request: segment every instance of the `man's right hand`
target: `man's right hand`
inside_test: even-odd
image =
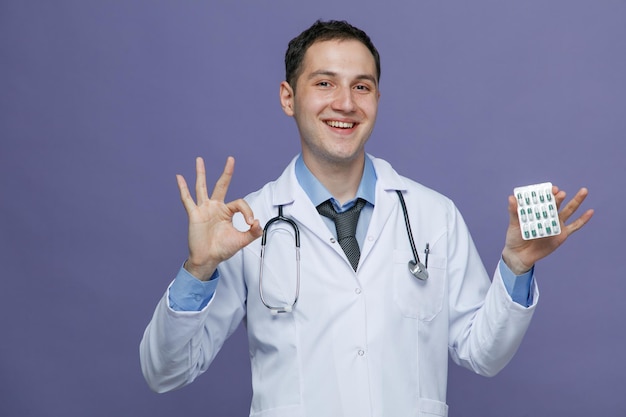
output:
[[[229,258],[263,234],[258,220],[256,220],[250,207],[242,198],[225,204],[224,200],[234,171],[234,157],[228,157],[224,170],[214,187],[211,197],[209,199],[206,183],[206,173],[203,159],[199,156],[196,160],[196,203],[193,199],[183,175],[176,176],[181,199],[189,218],[189,255],[184,268],[197,278],[204,281],[209,280],[220,263]],[[246,222],[250,226],[249,230],[243,232],[233,227],[232,218],[237,211],[242,214]]]

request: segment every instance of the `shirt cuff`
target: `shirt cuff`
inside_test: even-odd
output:
[[[207,305],[214,295],[216,287],[219,281],[219,273],[217,269],[208,281],[201,281],[195,277],[182,267],[181,267],[176,277],[170,286],[168,291],[169,307],[176,311],[200,311]]]
[[[514,274],[501,258],[499,265],[500,274],[506,289],[513,301],[525,307],[529,307],[533,302],[533,294],[531,290],[534,274],[534,266],[527,272],[519,276]]]

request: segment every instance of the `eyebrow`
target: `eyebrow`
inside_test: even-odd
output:
[[[337,73],[329,70],[320,70],[312,72],[307,78],[310,80],[318,76],[322,76],[335,77],[338,75]],[[355,79],[360,80],[364,80],[369,81],[376,85],[377,85],[377,81],[375,77],[369,74],[360,74],[355,77]]]

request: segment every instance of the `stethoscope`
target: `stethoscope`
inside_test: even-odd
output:
[[[295,221],[283,215],[283,205],[279,205],[278,210],[278,216],[271,218],[264,227],[261,242],[260,266],[259,281],[259,290],[261,301],[270,311],[273,315],[292,312],[294,307],[298,300],[300,287],[300,236],[299,229]],[[267,242],[268,231],[271,225],[278,222],[286,222],[293,228],[295,241],[296,273],[296,283],[295,296],[292,303],[284,306],[274,306],[270,304],[265,300],[263,292],[263,277],[265,249]],[[400,190],[395,190],[399,198],[404,217],[405,224],[410,244],[414,259],[408,262],[408,268],[413,276],[422,281],[426,281],[429,275],[427,270],[429,250],[429,243],[426,244],[425,255],[425,264],[421,263],[414,241],[408,214],[405,201]]]

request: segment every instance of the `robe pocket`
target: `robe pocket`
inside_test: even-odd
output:
[[[437,401],[428,399],[419,399],[419,406],[418,417],[448,417],[448,405],[442,402]]]
[[[394,250],[393,277],[393,296],[396,304],[404,316],[425,321],[429,321],[433,319],[441,312],[443,304],[445,285],[445,259],[430,254],[428,261],[428,279],[423,281],[413,276],[409,270],[408,262],[413,259],[412,252],[407,250]],[[421,262],[425,260],[420,255]]]

